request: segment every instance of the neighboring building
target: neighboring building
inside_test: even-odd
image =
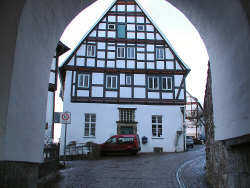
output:
[[[186,133],[187,135],[192,136],[196,138],[198,138],[199,135],[204,134],[205,134],[204,121],[203,107],[202,106],[199,102],[197,98],[193,97],[187,90],[186,92],[186,97],[185,116],[185,122],[187,126]]]
[[[167,152],[184,151],[183,116],[180,107],[184,107],[186,103],[186,90],[185,79],[190,70],[180,58],[174,50],[164,35],[154,23],[147,13],[136,0],[124,1],[116,0],[109,8],[98,21],[82,39],[60,68],[60,77],[62,84],[62,95],[64,102],[64,111],[71,112],[71,123],[67,127],[67,143],[74,141],[81,143],[90,141],[98,143],[103,143],[111,136],[117,134],[125,134],[136,133],[141,137],[148,137],[147,143],[142,144],[142,152],[152,152],[156,150]],[[64,141],[65,126],[62,126],[61,137]],[[61,152],[63,152],[64,143],[61,143]]]
[[[47,107],[46,122],[45,131],[45,135],[44,142],[45,144],[53,142],[54,136],[54,119],[55,99],[55,93],[57,89],[58,73],[58,66],[59,56],[60,56],[69,50],[69,48],[60,41],[59,41],[52,61],[50,74],[48,90]]]

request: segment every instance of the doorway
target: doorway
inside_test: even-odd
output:
[[[121,134],[133,134],[133,127],[121,127]]]

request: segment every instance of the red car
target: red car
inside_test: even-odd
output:
[[[126,134],[121,135],[115,135],[109,138],[105,143],[101,144],[100,143],[101,154],[104,155],[107,153],[125,153],[130,156],[133,155],[134,155],[141,150],[139,135],[137,134]]]

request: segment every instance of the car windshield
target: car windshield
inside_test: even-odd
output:
[[[192,137],[190,136],[186,136],[186,139],[192,139]]]

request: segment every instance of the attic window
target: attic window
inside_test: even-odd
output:
[[[115,24],[109,24],[108,27],[108,29],[113,30],[115,29]]]
[[[129,47],[128,49],[127,47],[127,58],[131,58],[129,59],[134,58],[135,58],[135,48],[133,48]]]
[[[90,57],[94,57],[95,55],[95,51],[96,47],[92,45],[89,45],[87,48],[87,56]]]
[[[125,47],[118,47],[117,50],[117,58],[125,58]]]
[[[164,59],[164,52],[163,48],[156,48],[156,59]]]
[[[142,25],[137,25],[137,30],[140,31],[144,31],[144,26]]]

